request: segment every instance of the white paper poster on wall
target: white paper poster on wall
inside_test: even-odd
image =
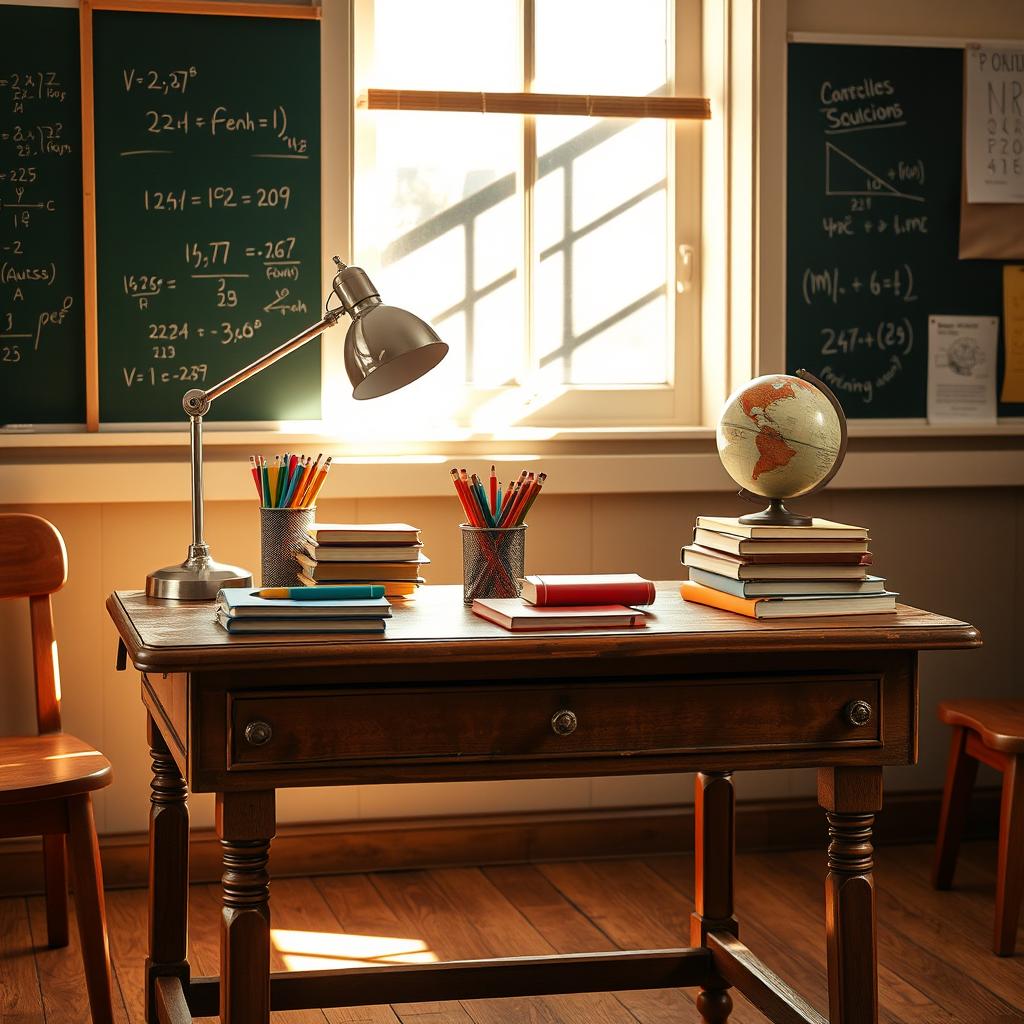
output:
[[[951,315],[929,315],[927,416],[930,423],[965,422],[978,423],[996,423],[996,357],[999,318]]]
[[[1024,50],[968,46],[966,50],[965,143],[964,157],[968,203],[1024,203]]]

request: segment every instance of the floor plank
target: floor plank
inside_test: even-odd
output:
[[[5,1024],[42,1024],[44,1017],[42,994],[36,966],[33,938],[27,904],[24,899],[0,900],[0,1020]]]
[[[693,857],[654,857],[642,860],[609,860],[275,880],[272,885],[273,970],[456,958],[686,945],[693,897]],[[990,953],[995,869],[994,843],[965,843],[953,892],[936,893],[929,884],[931,847],[884,847],[878,852],[879,980],[882,1024],[1022,1024],[1024,1020],[1024,941],[1016,958],[998,958]],[[822,916],[823,850],[792,853],[744,854],[738,858],[736,903],[743,941],[817,1006],[825,1006],[825,955]],[[692,991],[664,991],[397,1005],[274,1013],[274,1024],[674,1024],[696,1020]],[[77,935],[72,919],[70,946],[60,951],[45,948],[45,908],[41,898],[0,900],[0,1024],[89,1024]],[[145,891],[133,890],[107,893],[117,1024],[144,1024],[142,983],[147,931]],[[195,976],[216,974],[219,963],[220,888],[199,884],[190,890],[189,958]],[[763,1024],[765,1018],[736,995],[731,1024]]]

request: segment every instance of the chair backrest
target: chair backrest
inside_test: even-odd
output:
[[[66,549],[59,531],[45,519],[34,515],[15,513],[0,513],[0,598],[28,597],[30,608],[38,728],[40,733],[56,732],[61,730],[59,664],[54,630],[50,594],[64,586],[67,575]]]

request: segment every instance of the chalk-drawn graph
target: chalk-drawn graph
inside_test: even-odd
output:
[[[829,196],[864,196],[896,198],[924,202],[924,197],[903,192],[884,177],[869,169],[831,142],[825,141],[825,194]]]

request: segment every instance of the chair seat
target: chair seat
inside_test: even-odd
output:
[[[37,736],[0,737],[0,804],[64,798],[103,788],[112,782],[111,766],[104,756],[80,739],[65,733],[54,733]]]
[[[1007,753],[1024,753],[1024,700],[1001,699],[959,699],[943,701],[939,704],[938,713],[940,720],[951,725],[964,727],[977,733],[985,747]]]

